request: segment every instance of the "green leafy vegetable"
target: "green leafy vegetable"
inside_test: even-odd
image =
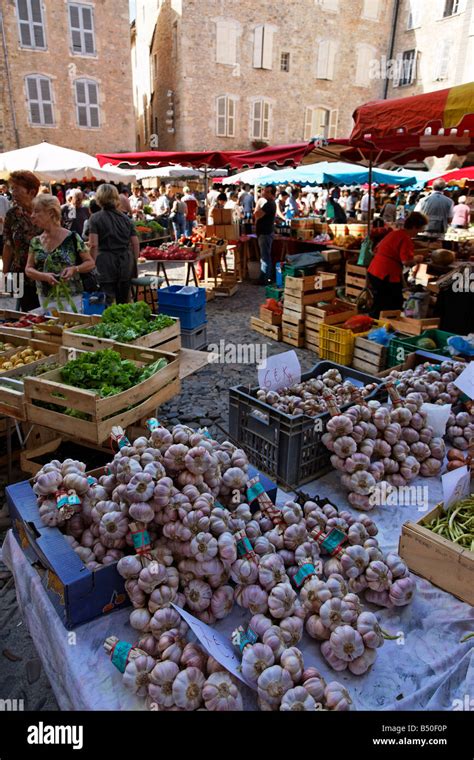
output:
[[[166,315],[161,314],[153,317],[150,307],[145,303],[140,301],[135,303],[125,304],[115,304],[105,310],[100,323],[91,327],[81,329],[80,332],[97,337],[110,339],[120,342],[129,343],[148,333],[164,329],[174,324],[174,319]]]

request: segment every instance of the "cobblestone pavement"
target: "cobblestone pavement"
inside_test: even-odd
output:
[[[58,710],[58,706],[26,625],[22,620],[16,601],[15,590],[11,575],[5,566],[0,563],[0,699],[24,699],[24,710]],[[228,431],[228,389],[239,384],[256,384],[257,372],[255,365],[245,364],[210,364],[183,381],[181,394],[160,409],[160,419],[167,424],[176,424],[179,420],[193,427],[207,426],[213,436],[223,438],[223,433],[216,426],[216,422]],[[237,346],[247,344],[260,346],[266,344],[269,356],[292,348],[288,345],[268,340],[265,336],[251,330],[249,324],[250,316],[258,314],[258,306],[265,301],[264,289],[250,284],[241,284],[237,293],[232,298],[217,298],[207,303],[207,338],[209,344],[223,342]],[[303,371],[314,365],[315,357],[307,351],[296,349]]]

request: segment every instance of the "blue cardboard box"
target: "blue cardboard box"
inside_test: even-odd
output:
[[[28,480],[6,487],[6,495],[11,517],[14,535],[31,564],[39,562],[45,571],[42,577],[42,583],[65,627],[70,629],[130,603],[124,587],[124,579],[118,574],[115,563],[93,571],[88,570],[79,557],[72,549],[59,529],[44,526],[40,518],[36,496]]]
[[[22,481],[6,488],[6,496],[11,518],[14,535],[31,564],[39,563],[45,571],[42,577],[42,583],[57,612],[66,628],[70,629],[130,604],[124,585],[125,581],[119,574],[114,563],[93,571],[88,570],[79,557],[70,546],[59,529],[44,526],[40,517],[36,496],[29,481]],[[264,475],[260,474],[260,481],[271,500],[275,503],[278,487]],[[255,467],[249,466],[249,477],[254,477],[259,474]]]

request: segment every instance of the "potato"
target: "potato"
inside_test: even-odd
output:
[[[25,364],[27,364],[31,363],[35,361],[35,358],[33,356],[29,356],[25,358]]]
[[[12,369],[13,367],[13,363],[9,361],[4,363],[2,368],[3,368],[4,372],[6,370]]]
[[[15,366],[15,368],[19,368],[20,367],[25,366],[24,362],[18,362]]]

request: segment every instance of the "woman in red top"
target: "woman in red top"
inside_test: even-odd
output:
[[[403,266],[423,261],[423,257],[414,257],[414,248],[413,239],[428,223],[427,217],[421,213],[413,212],[406,218],[403,229],[394,230],[384,237],[375,249],[374,256],[368,268],[368,281],[374,296],[374,303],[370,315],[375,318],[379,317],[380,311],[387,310],[401,310],[403,305]]]

